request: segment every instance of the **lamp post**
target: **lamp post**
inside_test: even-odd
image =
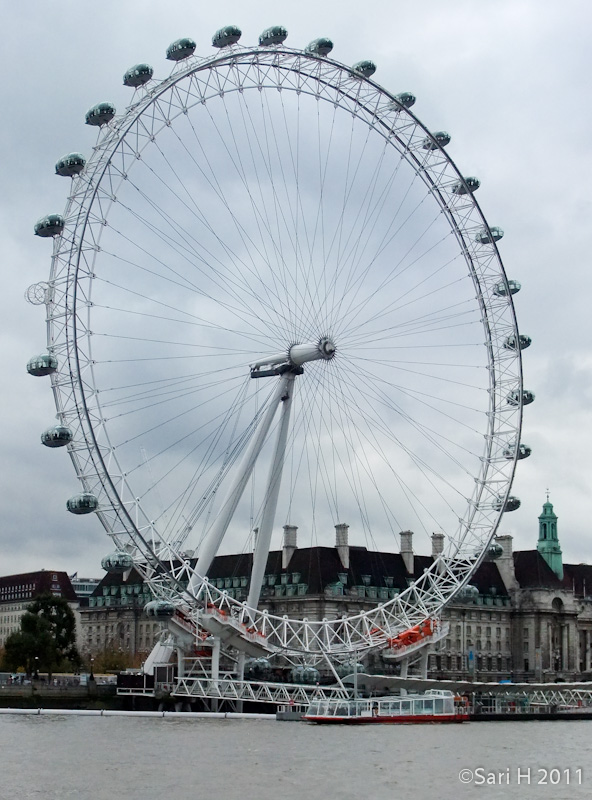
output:
[[[89,678],[90,680],[94,680],[93,666],[94,664],[94,657],[91,656],[90,661],[90,673]]]
[[[36,656],[34,658],[35,662],[35,666],[34,679],[37,680],[39,679],[39,674],[38,670],[39,664],[39,658],[40,657]]]

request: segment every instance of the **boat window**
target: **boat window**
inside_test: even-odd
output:
[[[427,698],[423,700],[424,706],[424,713],[432,713],[434,708],[434,700],[431,698],[427,699]]]
[[[444,700],[439,698],[434,700],[434,712],[437,713],[443,713],[444,709]]]
[[[411,709],[411,701],[407,700],[402,700],[400,705],[401,711],[401,713],[410,713]]]

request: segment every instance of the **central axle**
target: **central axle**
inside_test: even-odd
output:
[[[295,344],[290,347],[287,352],[278,353],[260,360],[251,366],[251,377],[256,378],[282,374],[290,370],[301,371],[302,366],[306,363],[317,360],[330,360],[334,357],[336,350],[334,342],[329,337],[324,337],[316,342]]]

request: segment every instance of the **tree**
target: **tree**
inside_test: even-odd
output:
[[[74,613],[65,599],[45,593],[36,598],[21,618],[21,629],[7,637],[5,645],[5,662],[12,670],[23,666],[31,675],[36,668],[48,672],[50,680],[53,671],[65,661],[69,661],[71,666],[78,667],[81,661],[76,647],[76,627]]]

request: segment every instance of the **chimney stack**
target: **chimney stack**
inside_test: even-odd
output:
[[[287,568],[294,553],[297,548],[297,526],[289,525],[284,525],[284,535],[282,555],[282,569],[287,569]]]
[[[335,545],[339,555],[343,568],[348,570],[350,562],[349,555],[348,533],[349,525],[341,523],[335,526],[336,538]]]
[[[412,575],[414,572],[414,559],[412,542],[413,536],[413,531],[404,531],[400,533],[400,550],[407,572]]]
[[[444,534],[440,532],[433,532],[432,535],[432,557],[435,561],[442,553],[444,548]]]
[[[496,535],[494,541],[502,547],[502,554],[495,562],[501,577],[508,593],[519,588],[518,582],[516,578],[513,555],[513,545],[512,547],[513,537],[509,534]]]

